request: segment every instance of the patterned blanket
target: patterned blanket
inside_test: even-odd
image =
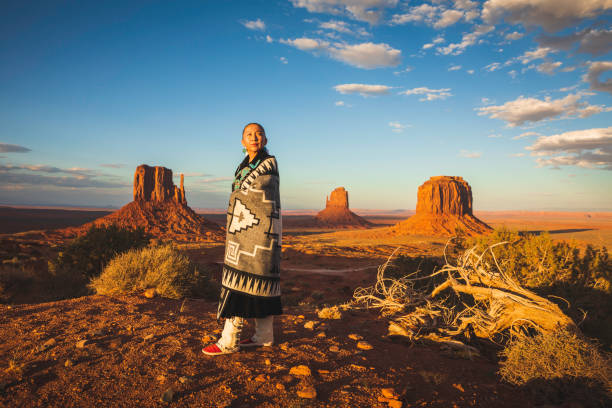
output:
[[[280,297],[280,265],[282,230],[279,190],[279,179],[276,160],[272,155],[263,160],[242,179],[240,186],[232,192],[229,202],[226,227],[226,245],[222,279],[222,290],[218,313],[218,317],[224,307],[230,292],[236,292],[250,296],[268,298]]]

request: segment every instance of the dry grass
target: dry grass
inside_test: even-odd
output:
[[[317,314],[319,318],[324,319],[340,319],[342,318],[342,314],[339,306],[333,306],[329,307],[325,307],[317,311]]]
[[[171,245],[163,245],[131,250],[119,255],[110,261],[100,276],[91,280],[90,286],[97,294],[115,295],[141,292],[149,288],[155,288],[157,294],[163,297],[177,299],[182,298],[190,294],[203,278],[188,258]]]
[[[534,380],[541,379],[547,380],[564,379],[583,380],[587,379],[601,383],[612,393],[612,361],[609,356],[599,352],[597,347],[575,333],[564,330],[559,330],[552,332],[539,334],[532,337],[522,336],[511,341],[501,353],[504,360],[501,363],[500,373],[503,379],[513,384],[522,385]]]

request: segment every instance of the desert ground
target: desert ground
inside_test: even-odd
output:
[[[216,303],[214,298],[174,300],[138,294],[112,297],[96,294],[63,300],[36,288],[4,300],[0,307],[0,405],[8,407],[142,407],[146,406],[275,407],[387,407],[515,407],[538,406],[587,407],[601,406],[601,400],[589,398],[587,390],[565,394],[553,385],[541,391],[505,384],[498,375],[498,347],[482,344],[479,355],[467,355],[436,343],[415,343],[387,336],[387,323],[374,311],[351,310],[343,312],[342,319],[323,319],[316,314],[321,307],[349,302],[356,288],[374,284],[378,266],[394,251],[415,259],[442,261],[448,238],[424,236],[385,236],[383,228],[406,218],[412,212],[355,211],[374,225],[371,229],[338,231],[302,227],[310,213],[290,212],[284,215],[282,278],[284,314],[275,321],[275,345],[224,356],[206,357],[199,350],[220,335],[221,323],[216,320]],[[103,210],[36,209],[4,207],[0,209],[0,237],[2,262],[9,265],[33,257],[32,265],[41,265],[56,255],[67,238],[53,231],[58,228],[77,226],[111,212]],[[529,233],[549,232],[555,240],[573,240],[581,245],[612,246],[612,213],[528,212],[475,212],[475,215],[493,227],[504,227]],[[212,275],[213,282],[219,280],[224,251],[223,242],[176,243],[182,252]],[[224,225],[225,212],[203,213],[205,219]],[[310,369],[310,375],[296,374],[292,368],[303,365]],[[316,398],[302,398],[298,394],[315,389]],[[357,346],[364,340],[369,347]]]

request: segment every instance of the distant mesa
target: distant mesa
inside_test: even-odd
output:
[[[491,230],[489,226],[473,215],[473,201],[471,187],[462,177],[452,176],[439,176],[432,177],[418,188],[416,214],[392,227],[392,231],[397,235],[413,234],[432,235],[442,235],[449,236],[454,234],[458,228],[463,230],[468,235],[482,234]]]
[[[114,224],[119,226],[132,228],[143,227],[146,232],[158,238],[186,241],[206,241],[223,239],[222,229],[219,225],[205,219],[193,211],[187,204],[184,183],[184,177],[181,173],[179,188],[174,184],[172,170],[161,166],[149,166],[144,164],[137,167],[134,176],[133,201],[113,213],[76,228],[67,229],[78,233],[85,232],[92,224],[97,226]]]
[[[348,191],[343,187],[339,187],[332,191],[329,197],[326,197],[326,205],[325,209],[319,212],[315,217],[317,224],[322,227],[339,228],[366,228],[372,225],[372,224],[349,210]]]

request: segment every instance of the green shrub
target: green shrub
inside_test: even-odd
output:
[[[195,265],[172,245],[156,246],[129,250],[113,258],[104,269],[101,275],[92,279],[89,286],[99,294],[112,295],[129,294],[143,291],[149,288],[155,288],[158,295],[169,298],[178,299],[190,295],[208,295],[207,290],[210,286],[208,278],[199,272]]]
[[[564,379],[572,381],[583,381],[599,383],[605,387],[608,391],[612,391],[612,368],[610,356],[599,351],[596,345],[591,343],[575,334],[564,330],[559,330],[555,332],[539,334],[533,337],[522,336],[510,342],[502,351],[500,355],[503,359],[500,365],[500,374],[506,381],[518,385],[523,385],[536,380],[553,380]]]
[[[58,269],[80,273],[88,279],[100,274],[104,266],[116,255],[133,248],[140,248],[146,246],[149,242],[149,236],[145,233],[143,228],[132,229],[124,228],[114,225],[97,227],[93,226],[83,235],[70,242],[58,256],[57,260],[49,263],[49,268],[52,272]]]
[[[503,242],[508,243],[496,246],[483,257],[483,262],[493,265],[497,262],[503,272],[515,279],[521,285],[533,288],[552,286],[564,283],[569,283],[575,286],[593,288],[609,294],[612,294],[612,262],[605,247],[595,248],[590,244],[582,251],[575,243],[562,241],[553,241],[548,233],[538,235],[532,234],[519,235],[519,232],[501,229],[489,234],[468,239],[460,245],[465,249],[475,246],[478,253],[484,252],[488,246]]]

